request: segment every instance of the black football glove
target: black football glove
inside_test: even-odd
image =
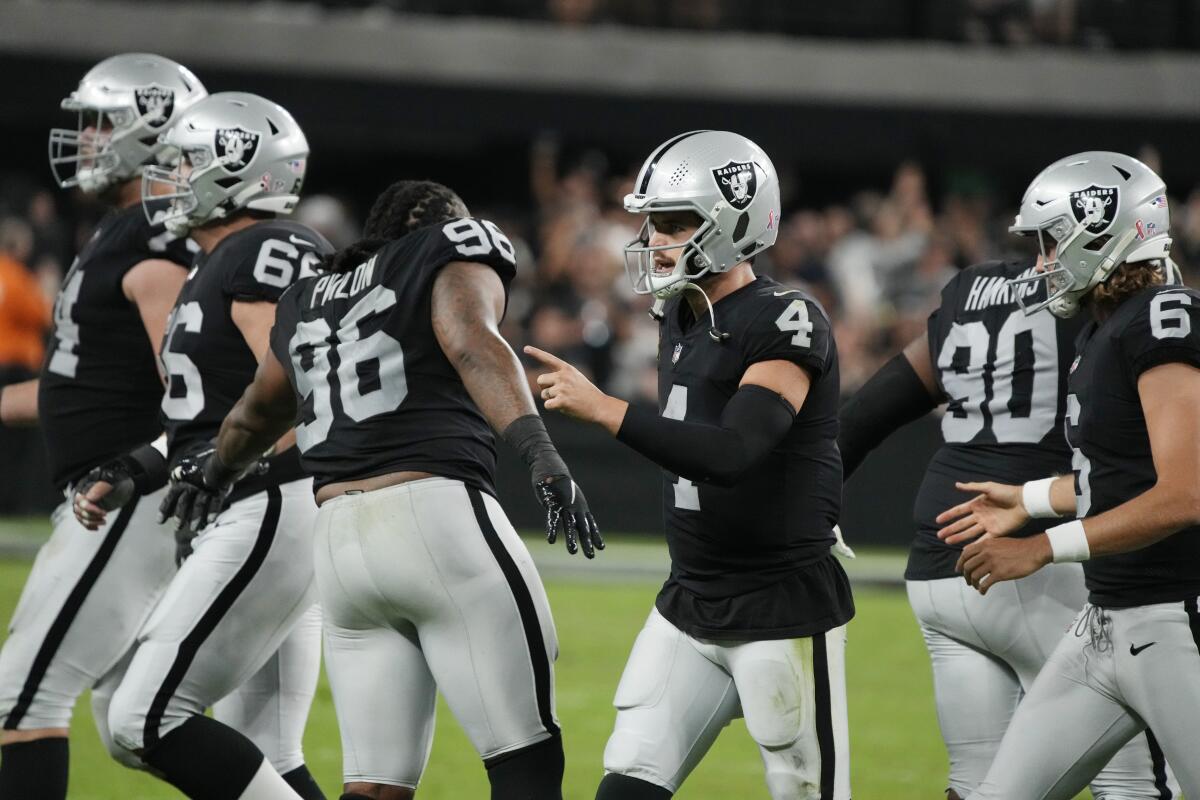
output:
[[[160,523],[174,517],[180,529],[189,529],[194,535],[204,528],[217,515],[237,480],[243,476],[243,471],[233,470],[220,461],[212,447],[183,457],[170,471],[170,484],[166,496],[159,507]]]
[[[105,511],[113,511],[121,508],[131,500],[135,492],[135,486],[132,467],[125,456],[120,456],[89,471],[75,486],[75,493],[86,496],[96,483],[105,482],[112,486],[109,492],[93,502]]]
[[[546,512],[546,523],[547,541],[553,545],[557,540],[560,520],[564,531],[567,550],[571,554],[577,553],[581,543],[585,557],[594,558],[596,550],[602,550],[605,546],[599,530],[582,491],[569,476],[561,476],[535,484],[535,490],[539,501]]]
[[[74,505],[75,513],[80,522],[88,526],[101,524],[103,519],[79,506],[78,495],[86,496],[97,483],[108,483],[112,488],[99,499],[88,501],[106,512],[123,508],[135,495],[151,493],[167,482],[166,458],[153,445],[147,444],[112,459],[90,470],[75,486],[76,499]]]

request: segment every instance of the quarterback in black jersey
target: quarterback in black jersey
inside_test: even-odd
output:
[[[1057,161],[1041,173],[1026,192],[1013,231],[1037,236],[1042,254],[1038,273],[1013,284],[1028,312],[1070,317],[1082,308],[1087,315],[1069,371],[1065,430],[1073,451],[1072,474],[1014,485],[991,482],[965,482],[959,487],[978,496],[939,515],[940,536],[953,544],[978,538],[964,548],[957,567],[980,593],[1053,564],[1082,561],[1089,597],[1077,621],[1060,642],[1015,714],[986,779],[969,798],[1072,797],[1119,747],[1149,727],[1153,730],[1187,797],[1200,796],[1200,761],[1195,756],[1200,708],[1200,520],[1196,477],[1200,469],[1200,292],[1164,283],[1164,263],[1171,245],[1166,190],[1162,180],[1140,161],[1117,153],[1086,152]],[[1079,518],[1025,538],[1008,536],[1034,518],[1069,514]],[[1028,298],[1023,287],[1044,284],[1047,294]]]
[[[915,534],[906,571],[908,595],[931,658],[939,724],[949,757],[948,798],[955,800],[968,796],[984,779],[1016,708],[1068,625],[1087,601],[1081,565],[1058,563],[1022,580],[998,586],[985,596],[973,591],[954,570],[962,550],[937,538],[939,513],[970,498],[957,484],[993,478],[1016,484],[1071,470],[1071,451],[1064,434],[1067,373],[1074,356],[1074,339],[1086,322],[1082,317],[1059,318],[1049,314],[1025,315],[1021,305],[1045,299],[1041,284],[1013,283],[1036,273],[1032,259],[986,262],[963,270],[942,289],[940,306],[930,315],[927,334],[917,339],[869,380],[841,410],[839,439],[847,480],[873,447],[901,426],[946,402],[942,424],[943,444],[931,459],[914,504]],[[1090,784],[1095,797],[1160,798],[1171,781],[1158,745],[1149,732],[1130,741]],[[1029,536],[1046,530],[1054,520],[1033,518],[1013,536]]]
[[[722,131],[696,131],[670,139],[646,160],[625,209],[648,215],[641,236],[625,250],[636,290],[666,299],[660,310],[659,415],[603,394],[572,366],[533,347],[525,350],[553,370],[538,379],[546,407],[597,424],[665,469],[664,505],[671,571],[627,664],[615,697],[617,721],[605,752],[599,800],[671,797],[730,719],[742,715],[763,756],[768,787],[773,798],[809,796],[843,800],[850,796],[844,665],[845,625],[855,613],[847,578],[831,551],[841,498],[841,462],[836,444],[839,389],[837,352],[826,313],[811,296],[754,274],[750,260],[775,242],[779,221],[779,186],[770,158],[746,137]]]
[[[234,488],[210,526],[181,527],[182,565],[145,629],[108,712],[115,743],[190,797],[324,798],[304,765],[301,738],[320,667],[320,619],[312,573],[312,525],[316,509],[289,435],[276,445],[277,453]],[[172,469],[183,469],[188,455],[210,447],[223,417],[239,398],[266,353],[276,302],[285,289],[314,268],[333,249],[319,234],[303,225],[275,218],[296,204],[309,156],[304,134],[286,109],[255,95],[229,92],[212,95],[189,109],[163,139],[168,149],[163,165],[144,169],[141,199],[147,216],[161,217],[170,231],[188,232],[202,249],[171,312],[161,356],[168,383],[161,405]],[[179,498],[170,488],[161,506],[164,518],[172,512]],[[210,747],[222,752],[222,770],[212,770]]]
[[[554,703],[553,665],[558,643],[545,594],[528,553],[493,495],[494,428],[520,452],[530,467],[536,493],[545,507],[551,542],[561,521],[571,553],[580,545],[589,558],[603,545],[584,498],[545,431],[515,356],[498,332],[516,265],[514,247],[493,222],[472,218],[454,191],[433,182],[399,181],[379,196],[366,225],[367,239],[335,255],[328,273],[301,282],[281,298],[268,352],[254,382],[224,422],[215,447],[176,486],[202,514],[281,432],[295,424],[303,465],[314,476],[317,502],[317,576],[325,617],[327,666],[345,749],[345,798],[411,799],[425,765],[432,737],[435,693],[440,690],[484,761],[495,800],[560,800],[564,758]]]
[[[41,423],[55,486],[67,495],[102,481],[120,484],[126,507],[110,524],[79,523],[65,502],[53,517],[54,529],[30,573],[0,657],[0,797],[65,799],[68,770],[67,732],[74,704],[83,691],[92,689],[93,716],[108,749],[120,756],[110,737],[106,713],[121,663],[173,573],[171,536],[154,518],[166,476],[164,456],[150,444],[163,432],[156,412],[164,390],[156,359],[169,312],[192,257],[186,241],[146,218],[140,206],[140,172],[162,150],[154,139],[207,93],[191,71],[172,61],[154,55],[124,54],[107,59],[90,70],[61,106],[78,114],[78,127],[50,132],[51,165],[62,188],[78,187],[110,208],[72,264],[55,301],[53,337],[39,379],[3,388],[0,402],[3,423]]]

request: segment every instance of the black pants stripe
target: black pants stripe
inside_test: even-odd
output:
[[[112,556],[138,504],[138,498],[134,498],[119,513],[106,534],[101,545],[67,598],[51,626],[33,661],[30,672],[23,686],[16,703],[6,718],[3,727],[9,730],[16,730],[27,712],[57,652],[84,603]]]
[[[547,732],[555,735],[560,729],[553,716],[551,700],[551,660],[546,649],[536,608],[529,590],[519,569],[501,540],[490,519],[481,492],[473,487],[466,487],[477,522],[487,544],[503,573],[516,602],[528,648],[535,681],[535,690],[540,719]]]
[[[820,787],[822,800],[835,800],[836,750],[833,730],[830,681],[826,637],[824,632],[813,636],[814,688],[814,697],[816,709],[816,731],[821,761]]]
[[[168,704],[182,682],[198,651],[249,584],[264,562],[275,538],[282,502],[280,489],[276,486],[267,489],[268,504],[254,545],[246,560],[230,581],[218,594],[215,600],[180,644],[179,649],[163,683],[158,690],[148,712],[143,733],[143,747],[147,752],[159,742],[159,729]]]
[[[1171,800],[1174,796],[1169,786],[1166,773],[1166,762],[1164,754],[1152,731],[1147,729],[1145,733],[1152,762],[1152,767],[1155,783],[1155,787],[1159,800]]]

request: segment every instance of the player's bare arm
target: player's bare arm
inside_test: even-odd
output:
[[[0,389],[0,426],[29,426],[36,425],[38,420],[37,400],[39,380],[35,378],[23,382],[7,385]]]
[[[270,352],[270,332],[275,320],[276,305],[268,301],[247,302],[243,301],[234,301],[231,305],[231,317],[240,331],[260,366],[264,364]],[[279,436],[260,451],[260,454],[273,446],[273,452],[281,452],[295,444],[295,436],[289,425]]]
[[[431,292],[431,321],[438,343],[488,423],[517,450],[530,468],[536,495],[547,512],[547,538],[550,543],[556,542],[560,518],[563,523],[567,548],[573,555],[581,544],[586,558],[605,546],[585,499],[553,445],[534,404],[516,355],[501,335],[498,328],[505,306],[505,289],[497,273],[486,265],[467,262],[450,262],[440,271]]]
[[[720,426],[669,419],[643,409],[631,408],[627,403],[602,393],[572,365],[538,348],[527,346],[524,351],[553,370],[537,377],[547,408],[603,426],[608,432],[659,465],[687,479],[725,486],[734,485],[774,449],[787,433],[810,388],[811,378],[801,366],[779,359],[752,364],[742,376],[738,390],[723,411]]]
[[[186,279],[186,272],[174,262],[163,259],[146,259],[130,269],[122,279],[122,290],[127,299],[136,306],[143,323],[161,374],[162,367],[159,356],[167,321],[180,290]]]
[[[284,369],[272,351],[268,349],[260,363],[254,380],[224,420],[216,441],[215,454],[220,461],[236,472],[244,471],[253,465],[261,455],[292,428],[297,411],[295,397]]]

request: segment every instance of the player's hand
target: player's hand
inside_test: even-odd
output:
[[[996,582],[1018,579],[1029,575],[1052,561],[1052,552],[1048,539],[1044,534],[1025,538],[1013,539],[988,537],[966,545],[955,567],[973,587],[984,595]]]
[[[605,544],[582,491],[569,476],[562,476],[535,485],[537,496],[546,513],[547,543],[554,544],[557,540],[560,524],[563,529],[567,551],[572,555],[577,553],[581,544],[585,556],[590,559],[595,556],[595,551],[604,549]]]
[[[179,526],[197,534],[218,514],[225,499],[230,492],[237,476],[220,465],[212,447],[186,456],[171,470],[169,487],[159,509],[161,523],[175,517]]]
[[[1030,518],[1024,506],[1022,496],[1022,486],[1001,484],[993,482],[955,483],[960,491],[978,493],[972,499],[951,508],[938,515],[935,521],[944,526],[938,532],[939,539],[951,545],[967,542],[984,535],[995,537],[1004,536],[1021,528]]]
[[[604,394],[575,367],[552,354],[532,346],[526,346],[523,351],[553,371],[538,375],[537,384],[541,388],[540,395],[546,409],[558,411],[570,417],[603,425],[615,434],[624,416],[626,406],[625,402]]]
[[[128,463],[122,459],[118,458],[91,469],[76,485],[73,501],[73,510],[77,519],[86,529],[96,531],[104,524],[108,512],[121,508],[133,497],[135,490],[131,469]]]

